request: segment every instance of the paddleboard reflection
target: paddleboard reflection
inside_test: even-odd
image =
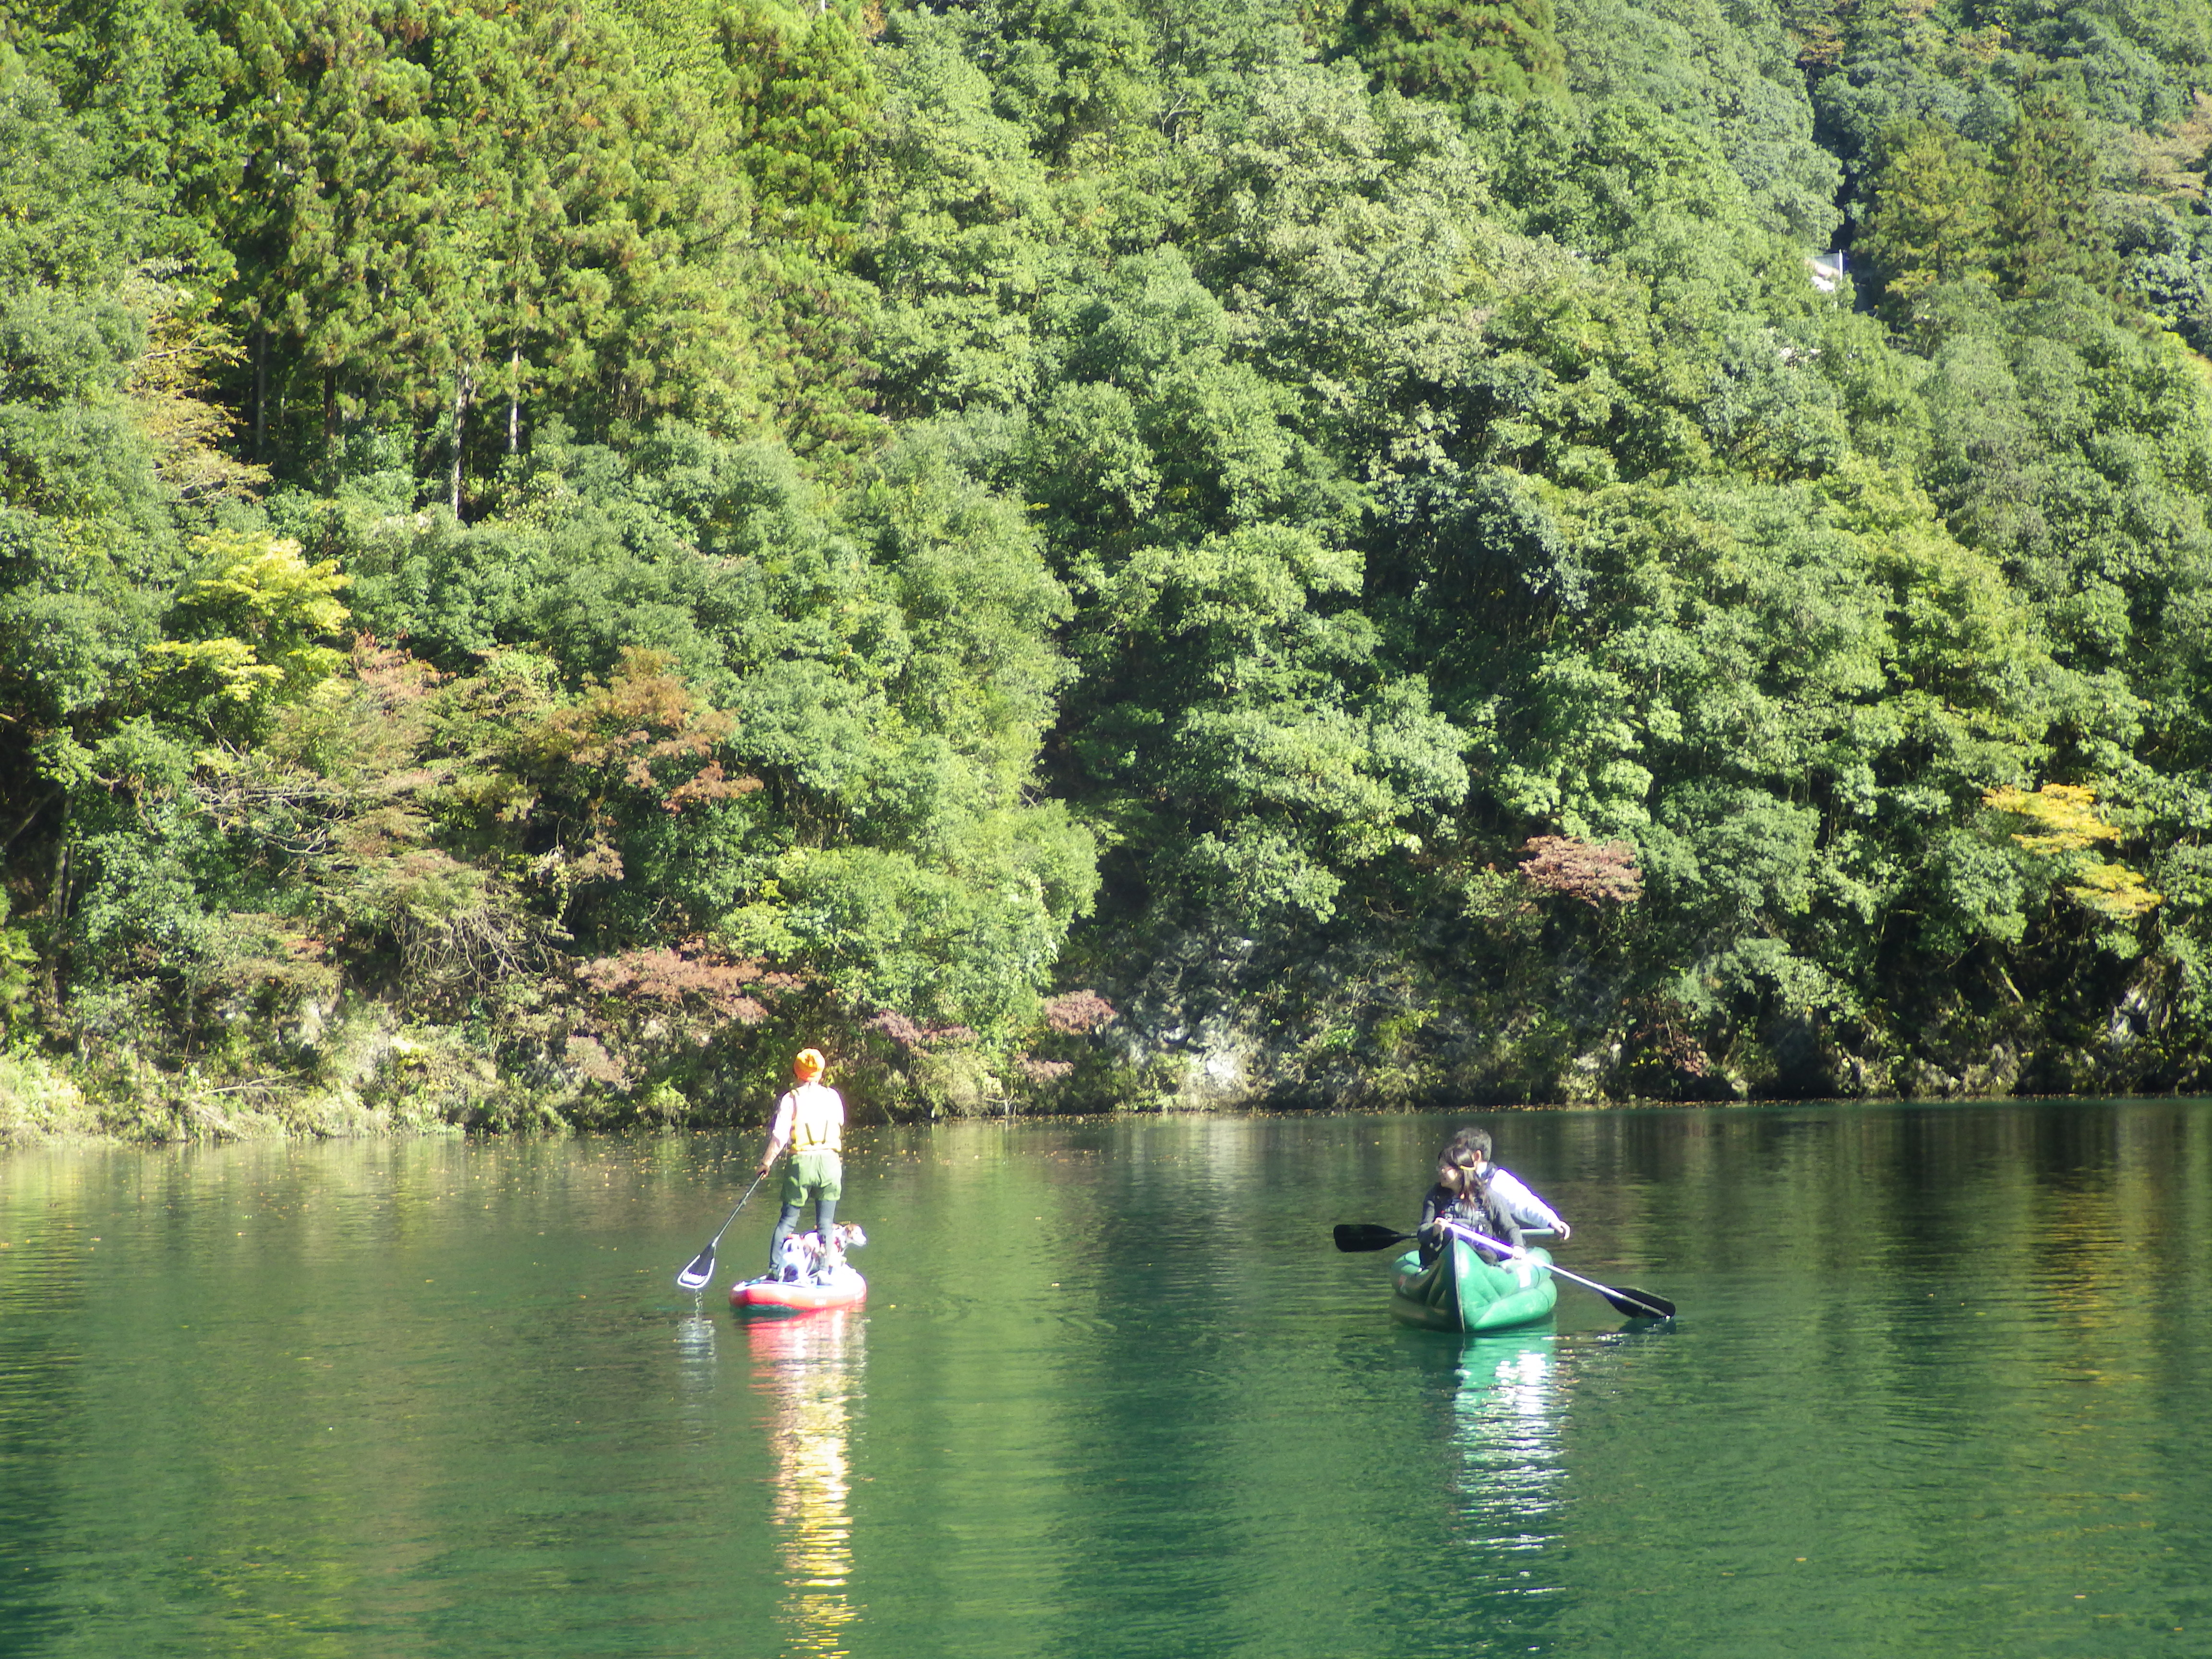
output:
[[[789,1632],[787,1654],[837,1659],[848,1653],[844,1635],[858,1613],[848,1593],[853,1571],[850,1504],[850,1430],[863,1381],[863,1316],[856,1310],[840,1310],[809,1315],[749,1320],[742,1326],[750,1346],[755,1386],[772,1401],[770,1428],[775,1458],[773,1510],[787,1587],[781,1613]]]

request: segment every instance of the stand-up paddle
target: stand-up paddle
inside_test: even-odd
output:
[[[765,1176],[765,1171],[760,1173],[702,1251],[677,1275],[676,1283],[686,1291],[699,1291],[708,1283],[714,1272],[716,1249],[721,1237]]]
[[[1547,1268],[1550,1273],[1594,1291],[1625,1316],[1648,1318],[1672,1318],[1676,1315],[1675,1304],[1665,1298],[1633,1288],[1607,1286],[1553,1264]],[[1402,1243],[1416,1242],[1417,1236],[1373,1224],[1339,1224],[1333,1231],[1337,1249],[1347,1253],[1378,1251]],[[1451,1229],[1462,1237],[1504,1255],[1525,1254],[1514,1247],[1455,1225]]]

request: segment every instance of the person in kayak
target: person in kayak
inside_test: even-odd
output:
[[[1519,1247],[1522,1242],[1519,1228],[1510,1212],[1491,1189],[1473,1149],[1455,1138],[1438,1155],[1436,1182],[1425,1194],[1417,1233],[1421,1265],[1426,1267],[1444,1251],[1451,1222],[1492,1239]],[[1496,1253],[1475,1246],[1477,1253],[1486,1261],[1496,1261]]]
[[[1491,1163],[1492,1140],[1487,1131],[1469,1125],[1456,1131],[1449,1146],[1472,1153],[1475,1172],[1500,1206],[1523,1229],[1551,1231],[1562,1242],[1571,1237],[1571,1228],[1555,1211],[1510,1172]]]
[[[1454,1134],[1436,1158],[1436,1180],[1420,1205],[1420,1260],[1428,1264],[1444,1246],[1444,1232],[1437,1221],[1454,1221],[1487,1237],[1516,1246],[1522,1241],[1522,1228],[1547,1228],[1566,1240],[1574,1230],[1517,1176],[1491,1164],[1491,1132],[1483,1128],[1463,1128]],[[1484,1260],[1494,1254],[1484,1249]]]
[[[787,1146],[793,1154],[785,1173],[782,1211],[771,1237],[769,1253],[769,1274],[779,1274],[784,1265],[784,1243],[793,1231],[803,1205],[811,1193],[815,1205],[817,1235],[831,1237],[836,1204],[842,1194],[842,1135],[846,1109],[840,1093],[820,1080],[826,1065],[821,1051],[811,1048],[801,1050],[793,1061],[794,1085],[780,1098],[757,1173],[763,1177]]]

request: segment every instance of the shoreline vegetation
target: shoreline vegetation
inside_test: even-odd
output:
[[[2186,1092],[2212,1087],[2212,0],[2031,9],[1914,0],[32,0],[0,19],[0,1143],[750,1122],[797,1047],[820,1046],[855,1104],[894,1121],[990,1114]]]

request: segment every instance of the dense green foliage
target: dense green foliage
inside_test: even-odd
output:
[[[2202,0],[2093,7],[1535,0],[998,0],[864,12],[774,1],[38,0],[0,40],[0,1094],[80,1084],[171,1129],[220,1126],[241,1103],[290,1102],[301,1120],[615,1121],[750,1112],[796,1036],[829,1046],[860,1095],[896,1110],[1181,1099],[1572,1098],[2198,1086],[2212,1020],[2212,219],[2204,207],[2212,12]],[[1808,263],[1838,246],[1851,273],[1836,290]]]

